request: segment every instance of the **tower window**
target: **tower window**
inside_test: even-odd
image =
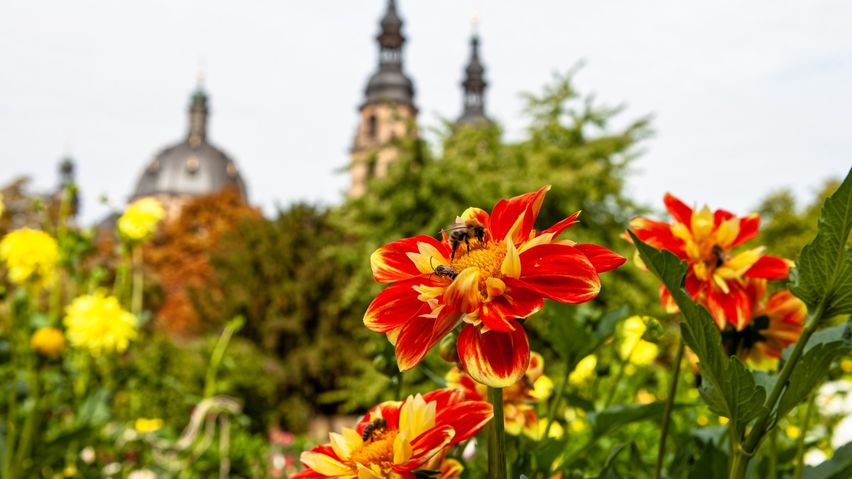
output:
[[[370,139],[376,139],[378,132],[377,130],[378,128],[376,115],[372,113],[368,119],[367,126],[367,134]]]

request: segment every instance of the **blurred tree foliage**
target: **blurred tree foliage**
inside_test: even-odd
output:
[[[353,365],[361,355],[358,344],[367,334],[360,322],[361,311],[344,311],[341,296],[351,272],[342,267],[332,255],[331,245],[348,244],[346,235],[329,223],[329,213],[316,207],[300,204],[280,213],[274,220],[245,221],[223,239],[210,258],[218,285],[217,292],[196,291],[197,308],[203,317],[222,322],[236,315],[242,315],[247,321],[241,335],[250,339],[277,367],[266,368],[262,378],[275,384],[279,404],[269,412],[293,430],[304,430],[312,413],[333,413],[336,409],[333,404],[317,408],[318,393],[334,388],[337,377],[354,374]]]
[[[832,194],[838,187],[840,182],[836,179],[826,181],[813,200],[805,205],[799,205],[790,189],[782,189],[767,195],[761,202],[757,210],[761,217],[760,235],[757,244],[765,245],[770,253],[776,255],[795,260],[803,246],[815,236],[820,210],[826,198]]]
[[[179,334],[198,333],[202,328],[201,317],[197,315],[190,298],[190,290],[194,288],[215,289],[214,275],[208,260],[209,255],[225,232],[232,230],[244,219],[260,219],[259,211],[243,202],[239,192],[234,188],[225,188],[221,192],[190,199],[182,206],[178,217],[165,221],[162,229],[144,251],[145,263],[152,271],[158,280],[164,296],[156,313],[157,325],[170,332]]]

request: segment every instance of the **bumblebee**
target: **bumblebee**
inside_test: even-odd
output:
[[[449,279],[454,280],[459,274],[457,270],[451,266],[442,265],[438,265],[434,270],[434,274],[438,276],[448,277]]]
[[[452,225],[447,228],[449,240],[451,248],[451,260],[454,259],[457,250],[462,243],[466,244],[467,251],[470,251],[470,239],[475,238],[481,244],[485,243],[486,230],[484,226],[475,219],[470,219],[463,222],[459,222]]]
[[[430,257],[430,265],[433,269],[433,274],[440,276],[446,277],[453,280],[457,277],[459,273],[454,267],[440,264],[436,267],[432,265],[432,259],[434,258]]]
[[[362,441],[367,442],[373,440],[383,432],[387,427],[387,423],[385,419],[382,418],[372,419],[372,421],[366,425],[362,433]]]

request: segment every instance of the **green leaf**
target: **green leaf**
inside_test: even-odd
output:
[[[852,351],[852,343],[849,339],[850,329],[850,323],[832,328],[828,328],[813,335],[805,346],[805,351],[789,378],[788,385],[781,398],[778,406],[777,417],[783,417],[799,403],[807,398],[810,393],[825,377],[834,359]]]
[[[614,334],[615,326],[629,315],[629,307],[625,305],[616,310],[605,313],[594,322],[594,329],[589,331],[576,316],[570,316],[547,322],[550,334],[548,340],[553,346],[556,352],[564,359],[569,360],[571,369],[584,357],[595,352],[602,344]]]
[[[809,466],[805,468],[802,475],[803,479],[844,479],[852,476],[852,441],[841,447],[834,452],[832,458],[816,466]]]
[[[629,231],[635,245],[647,268],[658,277],[669,291],[682,313],[681,331],[684,341],[698,355],[703,381],[699,391],[712,412],[731,419],[736,429],[740,430],[765,409],[763,405],[766,395],[764,388],[758,385],[752,375],[737,357],[728,357],[722,348],[721,336],[715,323],[707,310],[693,301],[682,285],[686,274],[687,265],[670,252],[665,250],[658,250],[644,243]]]
[[[724,479],[728,477],[728,456],[719,448],[713,444],[707,444],[701,456],[690,470],[690,479]]]
[[[587,418],[590,422],[593,436],[602,436],[627,424],[648,419],[659,419],[664,409],[664,401],[658,401],[647,404],[630,404],[613,406],[597,413],[588,413]]]
[[[852,231],[852,169],[835,193],[827,199],[821,211],[816,237],[802,249],[796,267],[790,273],[790,288],[793,293],[805,302],[810,311],[817,311],[820,306],[824,307],[823,317],[829,318],[836,315],[852,313],[852,251],[848,246],[850,231]]]

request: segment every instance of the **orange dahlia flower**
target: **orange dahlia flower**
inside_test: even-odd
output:
[[[544,298],[572,304],[586,302],[598,295],[601,285],[598,273],[609,271],[623,264],[624,258],[601,246],[557,239],[564,230],[577,222],[578,212],[542,231],[535,231],[534,225],[549,185],[537,191],[497,202],[490,215],[480,208],[469,208],[459,217],[454,230],[442,234],[442,241],[426,235],[395,241],[380,248],[371,257],[373,276],[380,283],[392,283],[372,301],[364,317],[365,326],[376,332],[385,333],[395,347],[398,366],[403,371],[415,366],[440,339],[462,322],[466,323],[459,336],[457,346],[462,367],[476,380],[493,387],[507,387],[517,382],[527,370],[530,352],[527,335],[517,319],[528,317],[542,308]]]
[[[441,468],[444,455],[450,447],[477,434],[493,416],[492,406],[485,401],[466,401],[461,391],[450,389],[439,389],[423,395],[410,396],[403,402],[393,401],[385,402],[374,407],[363,417],[354,429],[344,428],[341,434],[330,432],[330,443],[318,446],[310,451],[303,452],[300,459],[306,470],[294,475],[293,479],[343,478],[376,479],[415,479],[415,471]],[[447,466],[448,478],[456,470],[450,462]]]
[[[543,373],[544,360],[541,355],[535,352],[531,352],[530,364],[524,376],[513,385],[503,389],[504,411],[504,425],[507,433],[516,436],[523,433],[535,438],[539,433],[539,419],[535,409],[535,404],[549,398],[553,385],[552,381]],[[452,368],[446,376],[448,386],[463,391],[468,400],[487,400],[487,387],[475,381],[467,374],[458,368]]]
[[[733,254],[733,249],[757,236],[760,219],[759,215],[753,214],[739,218],[727,211],[719,209],[712,213],[707,206],[696,212],[673,195],[667,193],[664,198],[665,205],[672,217],[673,224],[638,216],[630,222],[630,228],[638,238],[652,246],[670,251],[689,264],[684,286],[693,298],[707,307],[721,331],[730,324],[737,330],[742,331],[750,322],[753,305],[745,286],[747,278],[772,279],[782,279],[786,277],[792,264],[789,260],[763,254],[764,247],[758,247]],[[673,314],[678,310],[668,291],[661,285],[659,298],[668,311]]]
[[[784,349],[795,342],[801,334],[807,313],[806,305],[787,290],[776,292],[766,298],[767,280],[749,279],[746,283],[746,289],[754,308],[748,326],[740,331],[730,327],[722,331],[723,345],[729,355],[736,354],[754,366],[761,368],[768,368],[774,365]]]

